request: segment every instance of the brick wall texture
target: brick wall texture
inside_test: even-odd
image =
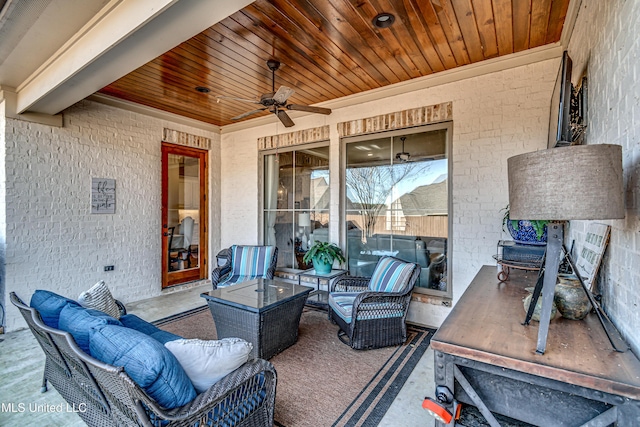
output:
[[[172,123],[88,101],[83,101],[64,111],[64,126],[59,128],[6,118],[5,140],[6,154],[6,294],[13,291],[27,300],[36,289],[48,289],[73,298],[100,280],[104,280],[115,297],[125,302],[140,300],[161,294],[161,146],[163,128],[167,127],[212,138],[215,146],[211,151],[210,164],[219,165],[219,135]],[[90,214],[91,177],[116,179],[116,214]],[[16,309],[8,303],[7,331],[25,325]],[[212,199],[219,202],[218,177],[210,178]],[[212,209],[211,221],[219,225],[219,209]],[[214,226],[213,242],[219,242],[218,227]],[[115,265],[114,272],[103,272],[105,265]]]
[[[601,221],[612,226],[610,243],[605,255],[599,277],[599,286],[603,296],[603,306],[636,354],[640,354],[640,211],[640,41],[636,31],[640,24],[640,2],[628,0],[600,1],[589,1],[583,0],[569,46],[568,51],[573,61],[573,79],[576,83],[584,72],[588,79],[588,125],[586,137],[589,144],[607,143],[621,145],[623,149],[623,160],[626,212],[625,220]],[[573,221],[570,225],[570,238],[575,240],[577,249],[582,245],[588,221]]]

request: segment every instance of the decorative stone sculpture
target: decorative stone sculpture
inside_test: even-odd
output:
[[[555,288],[554,301],[558,310],[564,318],[575,320],[582,320],[590,311],[592,307],[587,296],[577,277],[559,277],[558,282]]]

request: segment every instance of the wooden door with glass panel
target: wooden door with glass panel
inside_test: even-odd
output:
[[[207,172],[206,151],[192,148],[163,143],[162,148],[162,248],[162,268],[163,288],[187,282],[206,278],[206,269],[207,239],[206,235],[207,213],[206,204]]]

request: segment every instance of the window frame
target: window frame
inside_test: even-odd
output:
[[[448,196],[447,205],[448,213],[447,224],[448,230],[446,254],[447,260],[447,291],[417,287],[412,290],[417,293],[436,296],[451,299],[453,294],[451,278],[452,274],[453,232],[453,158],[452,154],[453,126],[452,120],[444,122],[379,132],[373,132],[360,135],[340,137],[340,174],[339,179],[340,193],[340,203],[339,216],[340,228],[339,232],[340,246],[345,249],[347,244],[346,215],[347,198],[346,189],[347,144],[371,140],[377,138],[398,137],[409,134],[423,133],[440,130],[446,130],[445,152],[447,157],[447,192]]]
[[[329,188],[331,188],[332,182],[331,171],[331,154],[330,139],[318,141],[310,143],[289,145],[285,147],[280,147],[262,150],[259,150],[258,163],[259,184],[258,185],[258,207],[259,211],[258,220],[258,241],[260,245],[265,245],[265,226],[264,228],[265,218],[264,187],[265,183],[264,179],[265,167],[265,157],[269,155],[286,153],[324,147],[329,149],[328,169],[329,171]],[[329,233],[331,228],[331,210],[327,209],[327,214],[329,217]],[[299,211],[294,208],[290,212],[295,213]],[[299,209],[300,211],[304,210],[309,211],[309,209]],[[277,269],[279,272],[283,269]],[[293,190],[295,193],[295,186]]]

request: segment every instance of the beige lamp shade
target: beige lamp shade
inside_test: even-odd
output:
[[[310,213],[299,213],[298,218],[298,226],[303,227],[308,227],[311,225],[310,218]]]
[[[509,218],[517,220],[587,220],[618,219],[625,218],[622,165],[622,147],[618,145],[604,144],[592,144],[561,147],[537,151],[508,158]]]

